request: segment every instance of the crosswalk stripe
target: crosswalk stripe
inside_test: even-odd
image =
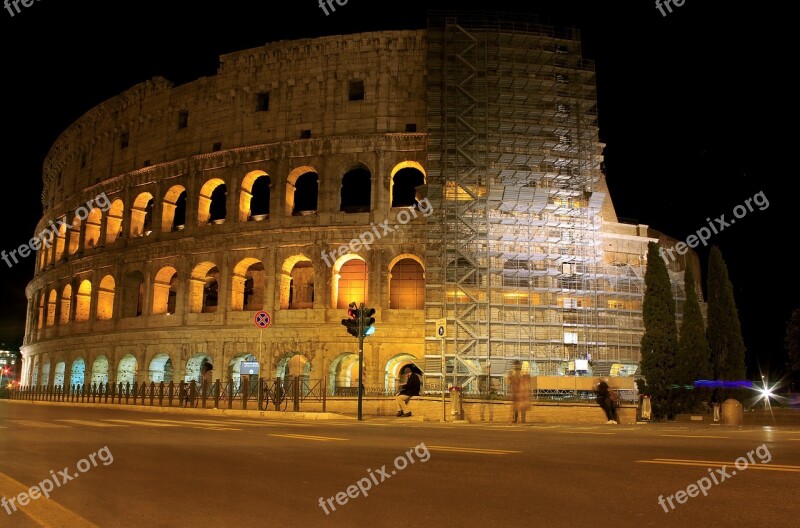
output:
[[[55,424],[30,420],[8,420],[9,422],[31,427],[38,428],[70,428],[66,425]]]
[[[125,425],[117,424],[109,424],[98,422],[94,422],[85,420],[73,419],[59,419],[55,421],[66,422],[71,424],[88,426],[93,427],[105,428],[114,427],[126,427]]]
[[[349,440],[344,438],[329,437],[315,436],[309,435],[287,434],[270,434],[269,436],[289,438],[292,439],[300,439],[318,441],[344,441]]]
[[[177,425],[171,424],[164,424],[145,421],[130,420],[116,419],[104,419],[105,421],[116,422],[132,425],[137,425],[155,427],[178,427]]]
[[[515,451],[495,449],[473,448],[468,447],[446,446],[439,446],[431,445],[426,448],[432,450],[448,451],[475,454],[482,454],[503,455],[515,453],[520,453],[523,451]]]

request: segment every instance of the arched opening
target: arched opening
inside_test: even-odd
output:
[[[66,218],[62,217],[57,220],[59,227],[56,233],[55,256],[55,260],[58,261],[66,256],[64,253],[65,247],[66,229],[67,231]]]
[[[201,370],[201,366],[204,361],[211,362],[211,356],[206,354],[199,354],[187,360],[184,381],[188,383],[195,380],[198,383],[202,383]]]
[[[69,240],[67,246],[68,246],[67,250],[69,255],[73,255],[78,252],[80,239],[81,222],[81,218],[76,215],[72,221],[71,230],[68,236]]]
[[[143,312],[144,290],[144,276],[140,271],[136,270],[126,274],[123,281],[122,290],[122,317],[136,317],[141,316]]]
[[[391,358],[387,361],[384,373],[385,379],[385,388],[387,392],[393,392],[399,389],[399,386],[405,381],[401,379],[401,374],[400,369],[404,366],[410,363],[414,363],[416,359],[413,355],[406,353],[401,353]]]
[[[48,386],[50,381],[50,370],[51,366],[49,357],[45,355],[42,360],[41,369],[41,373],[40,384],[43,386]]]
[[[173,381],[174,369],[172,361],[168,354],[162,353],[158,353],[153,358],[150,363],[148,371],[148,381],[157,384],[161,382],[167,384]]]
[[[242,354],[231,359],[228,365],[228,378],[234,386],[234,391],[239,390],[242,382],[241,367],[242,361],[249,361],[247,362],[257,361],[257,358],[251,354]],[[248,383],[251,390],[258,382],[258,378],[267,374],[266,372],[258,374],[249,375]]]
[[[117,371],[116,383],[121,383],[124,388],[128,382],[133,386],[136,382],[136,378],[137,362],[135,357],[131,354],[127,354],[120,360]]]
[[[352,301],[358,304],[367,302],[367,266],[365,261],[359,257],[354,255],[346,255],[338,260],[334,268],[334,279],[333,283],[334,291],[334,297],[336,300],[336,308],[341,308],[346,309]]]
[[[182,230],[185,225],[186,206],[187,194],[186,189],[180,185],[173,185],[166,193],[162,202],[162,221],[161,228],[162,232],[168,232]]]
[[[57,293],[55,289],[51,289],[49,293],[48,299],[47,310],[47,326],[50,327],[55,324],[55,318],[57,297]]]
[[[45,308],[45,293],[40,291],[39,294],[38,317],[38,323],[37,327],[40,331],[42,329],[44,324]]]
[[[389,283],[389,309],[424,309],[425,295],[425,277],[423,268],[417,257],[400,257],[390,266]]]
[[[334,395],[348,396],[357,395],[358,381],[358,354],[354,353],[343,353],[336,357],[331,363],[329,370],[329,377],[328,384],[332,388],[331,393]]]
[[[104,355],[100,355],[94,360],[92,367],[90,385],[99,384],[105,384],[109,382],[108,371],[109,366],[108,359]]]
[[[222,223],[225,221],[227,214],[227,206],[226,204],[227,188],[225,184],[221,184],[215,188],[211,195],[211,201],[209,209],[210,218],[209,219],[211,223],[218,224]]]
[[[85,375],[86,367],[85,362],[83,358],[76,358],[73,362],[71,367],[70,378],[70,386],[83,385],[85,382]]]
[[[122,222],[124,211],[124,205],[121,199],[115,199],[112,203],[108,211],[106,227],[105,241],[106,245],[111,244],[122,237]]]
[[[92,286],[90,280],[83,280],[79,285],[76,299],[75,322],[83,322],[88,321],[91,307],[91,296]]]
[[[176,309],[177,290],[178,282],[178,275],[176,269],[171,266],[165,266],[159,270],[156,274],[153,287],[153,302],[152,313],[157,315],[166,314],[174,314]]]
[[[281,309],[291,309],[312,308],[315,297],[314,284],[315,273],[309,258],[304,255],[295,255],[285,259],[281,270],[279,300]]]
[[[242,182],[241,187],[239,208],[240,214],[240,221],[259,221],[269,218],[270,201],[271,179],[264,171],[252,171],[245,176]]]
[[[310,378],[311,367],[311,363],[303,354],[295,353],[291,355],[283,357],[278,363],[276,371],[276,376],[287,380],[293,379],[296,375],[302,379],[307,380]]]
[[[114,278],[110,275],[106,275],[101,279],[98,291],[97,320],[110,320],[113,316],[115,289],[115,283]]]
[[[89,213],[85,224],[84,249],[88,249],[96,247],[100,242],[100,237],[102,218],[102,210],[98,208],[93,208]]]
[[[31,386],[38,387],[39,377],[40,363],[38,358],[34,358],[34,364],[31,376]]]
[[[291,216],[302,216],[316,213],[318,198],[318,174],[312,167],[299,167],[292,171],[287,179],[286,201],[287,211]]]
[[[64,361],[60,361],[55,364],[53,386],[63,388],[65,383],[65,378],[66,364]]]
[[[131,238],[149,235],[152,231],[152,211],[154,203],[152,194],[148,192],[143,192],[137,196],[131,209],[131,218],[129,234]]]
[[[369,170],[363,166],[359,166],[345,173],[342,179],[340,195],[340,211],[347,213],[354,213],[369,212],[371,204],[371,174]]]
[[[59,322],[60,325],[65,325],[69,323],[70,319],[70,311],[72,299],[72,288],[68,283],[64,288],[62,292],[61,299],[60,313]]]
[[[192,272],[190,280],[190,313],[211,313],[217,311],[218,301],[218,280],[220,272],[216,266],[210,262],[204,262],[197,265]]]
[[[225,182],[218,178],[212,178],[202,186],[198,200],[198,224],[202,226],[213,222],[222,223],[226,216],[226,210],[225,201],[226,189]]]
[[[259,310],[263,307],[264,301],[265,279],[265,272],[263,264],[258,260],[254,258],[246,258],[237,263],[234,269],[231,287],[232,285],[231,309],[237,311],[242,311]]]
[[[391,207],[409,207],[418,205],[418,194],[417,187],[424,185],[426,181],[426,177],[422,166],[415,162],[407,161],[399,164],[394,167],[391,173]]]

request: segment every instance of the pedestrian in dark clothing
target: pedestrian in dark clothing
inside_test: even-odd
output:
[[[410,399],[414,396],[419,396],[421,384],[418,375],[409,367],[404,367],[402,374],[404,375],[408,375],[406,382],[402,385],[399,393],[396,398],[398,409],[396,417],[407,417],[412,415],[408,405]]]
[[[608,421],[605,424],[618,424],[618,419],[615,402],[612,398],[607,382],[603,379],[601,379],[597,386],[596,393],[598,403],[605,413]]]

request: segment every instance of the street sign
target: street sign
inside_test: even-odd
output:
[[[437,320],[436,327],[436,329],[437,337],[442,338],[446,337],[446,332],[447,324],[446,319],[439,319],[441,320]]]
[[[264,329],[270,326],[272,321],[270,316],[268,312],[262,310],[257,312],[254,317],[254,323],[256,327],[260,329]]]
[[[240,372],[241,375],[259,375],[259,362],[253,361],[241,361]]]

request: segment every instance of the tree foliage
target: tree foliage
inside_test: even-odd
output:
[[[643,303],[643,314],[644,332],[641,342],[641,371],[646,383],[639,389],[650,396],[652,411],[655,418],[671,417],[675,412],[675,391],[670,390],[676,379],[675,362],[678,346],[674,298],[667,268],[659,253],[657,244],[652,242],[648,244],[648,257],[645,278],[645,291]]]

